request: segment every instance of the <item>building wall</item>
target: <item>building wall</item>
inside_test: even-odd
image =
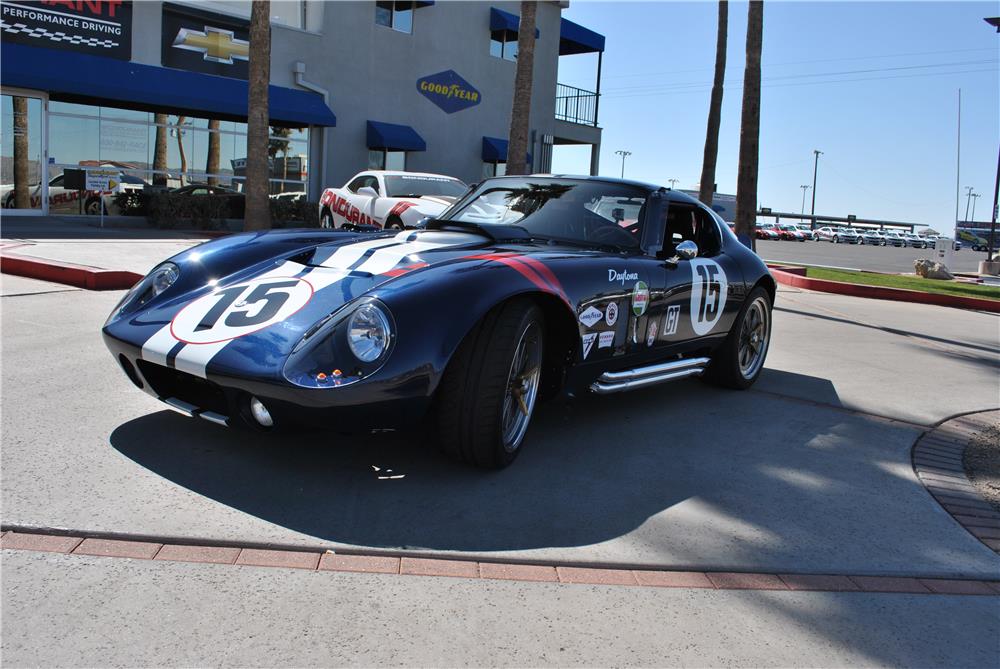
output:
[[[519,15],[520,2],[442,2],[415,10],[412,35],[375,24],[374,2],[337,2],[324,5],[321,34],[279,26],[272,28],[271,80],[274,85],[295,87],[293,65],[297,60],[306,64],[306,79],[330,91],[329,105],[337,117],[337,127],[322,132],[322,155],[311,156],[313,185],[342,185],[357,172],[367,168],[366,121],[371,120],[412,126],[425,140],[428,150],[408,154],[408,170],[446,173],[470,182],[480,180],[482,173],[481,147],[483,135],[504,138],[508,136],[516,63],[490,56],[490,7],[494,7]],[[535,142],[532,152],[538,169],[548,169],[539,164],[541,135],[553,133],[561,10],[558,3],[544,2],[538,4],[537,23],[541,35],[536,44],[531,122]],[[481,92],[481,104],[450,114],[444,112],[416,90],[418,78],[452,69]]]

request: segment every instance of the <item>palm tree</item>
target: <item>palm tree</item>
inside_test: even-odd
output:
[[[250,46],[248,100],[247,153],[245,177],[246,200],[244,230],[262,230],[271,228],[269,197],[268,133],[269,125],[268,89],[270,74],[270,0],[255,0],[252,4],[250,28]]]
[[[527,160],[531,99],[533,80],[533,67],[537,2],[525,0],[521,2],[521,14],[518,32],[518,49],[508,148],[506,173],[512,175],[524,174],[528,172]]]
[[[13,192],[14,200],[14,207],[18,209],[26,209],[30,207],[29,163],[29,149],[28,102],[27,98],[19,96],[12,96],[13,127],[13,140],[14,188]]]
[[[753,245],[754,236],[752,232],[756,224],[756,204],[759,158],[760,100],[763,0],[750,0],[749,5],[746,44],[746,63],[743,89],[735,225],[736,235],[749,245]]]
[[[175,129],[178,149],[180,160],[180,185],[185,186],[185,177],[187,170],[187,161],[183,141],[184,126],[187,122],[186,116],[178,116]]]
[[[206,181],[210,185],[218,185],[218,179],[215,175],[219,173],[220,149],[220,120],[211,118],[208,122],[208,150],[205,170],[208,176]]]
[[[168,181],[167,168],[168,163],[167,132],[168,114],[155,113],[154,118],[156,126],[155,142],[154,147],[153,169],[155,172],[152,179],[152,183],[157,186],[167,186]]]
[[[721,118],[727,50],[728,0],[720,0],[718,12],[718,30],[714,81],[711,95],[699,195],[699,200],[707,206],[711,207],[715,188],[715,178],[718,149],[718,142]]]
[[[279,152],[283,155],[282,178],[283,180],[280,186],[280,192],[284,193],[285,180],[287,180],[288,164],[288,151],[290,147],[290,142],[287,138],[291,136],[292,132],[291,128],[272,126],[270,130],[271,136],[268,143],[268,155],[272,162],[275,160]]]

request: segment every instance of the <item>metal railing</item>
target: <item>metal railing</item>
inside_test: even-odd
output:
[[[586,125],[597,126],[598,93],[562,84],[557,84],[557,89],[555,103],[555,119]]]

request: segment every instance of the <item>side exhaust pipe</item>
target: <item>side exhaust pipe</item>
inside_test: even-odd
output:
[[[617,372],[604,372],[590,387],[591,391],[598,394],[608,394],[626,391],[684,378],[701,375],[711,359],[707,357],[699,357],[646,366]]]

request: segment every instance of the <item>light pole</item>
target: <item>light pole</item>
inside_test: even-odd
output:
[[[973,190],[973,186],[966,186],[967,192],[967,206],[964,220],[967,221],[969,220],[969,210],[971,198]]]
[[[617,150],[614,154],[620,155],[622,160],[621,178],[624,178],[624,174],[625,158],[633,154],[629,151],[625,150]]]
[[[806,185],[801,185],[800,187],[803,191],[801,214],[804,215],[805,200],[807,192],[812,186]]]
[[[667,180],[670,185],[671,191],[674,187],[674,184],[678,182],[679,180],[675,178],[671,178]]]
[[[816,226],[815,211],[816,185],[818,167],[818,158],[823,152],[814,149],[815,158],[814,165],[814,176],[812,188],[811,226],[814,230]]]
[[[971,216],[973,217],[971,219],[974,223],[975,219],[975,212],[976,200],[982,195],[978,193],[971,193],[972,201],[972,212]]]

